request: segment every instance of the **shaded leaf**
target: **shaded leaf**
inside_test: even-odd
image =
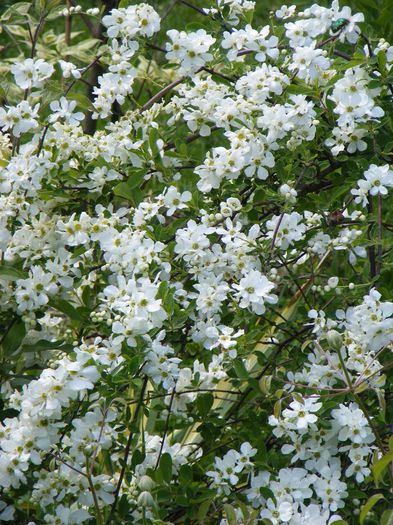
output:
[[[383,495],[379,493],[380,494],[375,494],[371,496],[368,500],[363,506],[360,513],[359,517],[360,525],[363,525],[365,519],[370,510],[374,507],[376,503],[382,499],[384,499]]]

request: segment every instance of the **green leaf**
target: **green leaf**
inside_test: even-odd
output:
[[[186,25],[185,30],[188,32],[193,32],[197,31],[202,28],[207,29],[209,27],[203,24],[198,21],[199,22],[191,22],[187,24]]]
[[[1,265],[0,268],[0,278],[3,279],[12,280],[23,279],[27,277],[28,275],[27,273],[12,266],[6,265]]]
[[[377,486],[382,476],[383,471],[384,471],[393,460],[393,451],[390,451],[381,458],[372,466],[372,470],[375,482]]]
[[[223,508],[229,525],[236,525],[237,523],[237,519],[235,510],[233,506],[228,504],[223,504]]]
[[[157,142],[160,138],[158,131],[154,128],[151,129],[149,136],[149,144],[152,155],[154,159],[160,158],[160,154]]]
[[[210,508],[212,501],[209,499],[200,503],[197,515],[198,522],[202,524],[205,523],[205,518]]]
[[[264,375],[259,381],[259,387],[262,392],[262,393],[266,394],[266,395],[270,393],[272,378],[274,377],[270,375]]]
[[[308,88],[304,86],[293,84],[291,84],[285,88],[285,91],[290,94],[304,94],[309,91],[309,88]]]
[[[382,494],[378,493],[371,496],[368,500],[363,506],[360,513],[359,517],[360,525],[363,525],[365,519],[370,510],[373,508],[376,503],[382,499],[384,499],[384,497]]]
[[[85,305],[90,308],[92,303],[92,288],[91,288],[88,286],[87,286],[83,289],[82,296],[82,300]]]
[[[138,449],[136,449],[132,456],[131,465],[131,469],[132,471],[135,467],[143,462],[145,458],[145,454],[143,453]]]
[[[84,318],[89,314],[89,310],[85,307],[80,307],[76,308],[67,301],[63,299],[50,299],[48,304],[52,307],[67,315],[71,319],[75,321],[80,321]]]
[[[202,418],[205,418],[206,416],[209,412],[212,406],[214,401],[214,396],[210,393],[205,393],[207,394],[202,394],[198,396],[196,402],[198,410]]]
[[[265,499],[269,499],[270,497],[274,502],[275,498],[274,493],[273,494],[272,490],[267,487],[260,487],[260,491],[262,495]]]
[[[380,51],[377,56],[379,69],[381,73],[384,73],[385,71],[387,60],[386,53],[382,51]]]
[[[162,473],[164,480],[169,483],[172,478],[172,458],[170,454],[169,453],[165,453],[161,455],[160,464],[160,470]]]
[[[184,485],[187,485],[192,482],[193,478],[193,473],[192,468],[188,465],[182,465],[179,470],[179,478],[180,482]]]
[[[16,351],[20,346],[24,338],[26,333],[25,324],[20,318],[16,318],[12,323],[2,342],[2,347],[4,351],[5,355],[10,355]]]
[[[31,2],[17,2],[6,10],[3,14],[1,18],[1,20],[5,20],[3,21],[9,20],[12,15],[28,16],[27,15],[31,6]]]
[[[239,379],[241,379],[245,380],[249,378],[249,373],[248,373],[242,360],[238,359],[233,360],[233,364],[236,374]]]
[[[130,175],[127,181],[127,185],[132,189],[136,188],[136,187],[140,186],[141,182],[143,181],[146,174],[146,170],[134,170]]]
[[[56,349],[64,351],[68,351],[72,349],[72,345],[66,344],[62,341],[56,341],[40,340],[35,343],[22,346],[22,352],[38,352],[47,350]]]
[[[385,510],[381,518],[380,525],[393,525],[393,510],[389,509],[387,510]]]
[[[134,199],[134,194],[131,187],[125,182],[121,182],[114,187],[113,191],[115,195],[123,198],[127,200],[133,201]]]

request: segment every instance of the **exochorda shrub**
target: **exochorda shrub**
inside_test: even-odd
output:
[[[393,46],[370,36],[363,15],[333,1],[329,8],[314,4],[304,10],[283,6],[262,23],[252,20],[257,1],[221,0],[214,2],[105,2],[99,7],[45,0],[14,3],[0,15],[3,47],[0,120],[0,263],[2,372],[0,446],[0,521],[18,524],[273,524],[306,525],[392,523],[393,442],[390,435],[393,324],[392,281],[392,144]],[[181,29],[172,28],[181,13],[186,17]]]

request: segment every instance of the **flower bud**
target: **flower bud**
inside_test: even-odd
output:
[[[329,347],[337,351],[341,349],[343,343],[341,334],[335,330],[329,330],[327,333],[327,337],[326,337]]]
[[[142,476],[139,482],[139,486],[142,491],[149,491],[154,488],[155,484],[155,482],[149,476],[145,475],[143,476]]]
[[[140,494],[137,501],[140,506],[145,507],[154,507],[155,503],[153,498],[150,492],[144,491],[140,493]]]

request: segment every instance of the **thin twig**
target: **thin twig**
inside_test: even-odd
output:
[[[192,9],[196,11],[204,16],[208,16],[209,15],[200,8],[192,4],[186,0],[177,0],[181,3],[186,6],[191,8]]]
[[[376,275],[379,275],[381,271],[382,259],[382,236],[383,232],[382,221],[382,197],[381,193],[378,193],[377,202],[377,227],[378,245],[377,249],[376,270]]]
[[[127,467],[128,459],[130,452],[132,440],[134,436],[134,433],[131,427],[124,454],[123,460],[123,464],[118,481],[115,491],[114,496],[114,501],[112,505],[111,511],[107,523],[109,525],[111,518],[115,511],[125,473]],[[131,425],[137,422],[140,410],[142,406],[144,394],[147,386],[148,380],[145,376],[142,386],[140,396],[140,401],[137,406],[135,412]]]
[[[180,77],[180,78],[172,82],[163,88],[151,98],[141,107],[140,112],[141,113],[142,113],[147,110],[154,104],[160,100],[162,98],[169,92],[184,81],[186,77]]]
[[[160,450],[159,451],[156,462],[155,469],[155,471],[158,467],[162,453],[166,437],[169,427],[169,422],[174,398],[176,391],[175,387],[173,387],[169,404],[168,409],[163,436],[161,440]]]

